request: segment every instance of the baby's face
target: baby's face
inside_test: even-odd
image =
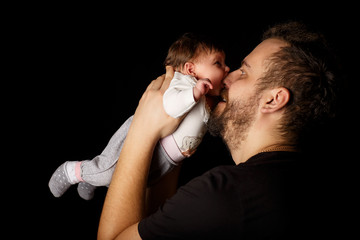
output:
[[[222,52],[211,52],[210,54],[204,53],[197,57],[196,61],[194,61],[196,77],[199,79],[208,78],[211,82],[214,88],[209,90],[208,95],[216,96],[220,95],[220,92],[223,87],[223,80],[228,74],[230,69],[225,63],[225,54]]]

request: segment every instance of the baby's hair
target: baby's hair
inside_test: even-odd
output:
[[[177,69],[182,69],[185,63],[191,60],[196,58],[200,53],[205,52],[209,54],[213,52],[224,52],[223,48],[215,41],[209,38],[202,35],[198,35],[193,33],[186,33],[171,45],[168,51],[168,54],[164,62],[165,66],[169,65]]]

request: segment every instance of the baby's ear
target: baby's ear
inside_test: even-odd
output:
[[[186,62],[184,65],[184,74],[188,75],[192,75],[192,76],[196,77],[195,68],[195,67],[194,63],[190,62]]]

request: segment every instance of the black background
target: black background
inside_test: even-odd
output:
[[[128,117],[132,115],[143,92],[151,80],[164,73],[163,62],[170,44],[185,32],[196,32],[209,35],[223,42],[227,56],[227,63],[232,71],[240,66],[241,60],[260,42],[263,31],[275,23],[291,20],[300,20],[321,31],[328,37],[339,57],[346,78],[338,120],[326,130],[331,140],[328,149],[332,158],[323,159],[324,171],[328,171],[329,185],[334,197],[343,199],[331,211],[341,215],[350,211],[348,207],[354,192],[353,188],[356,145],[359,141],[356,129],[358,111],[356,107],[357,88],[359,79],[355,73],[357,69],[358,20],[354,5],[312,5],[303,2],[279,5],[258,3],[250,6],[240,2],[231,4],[225,2],[196,4],[183,2],[175,6],[137,3],[124,5],[101,5],[85,3],[81,5],[62,5],[22,6],[8,17],[9,26],[8,43],[9,56],[6,66],[11,75],[7,77],[10,87],[3,88],[4,94],[9,93],[4,105],[6,113],[3,118],[7,121],[4,130],[11,133],[5,136],[6,143],[4,162],[10,163],[9,167],[4,165],[4,174],[10,174],[15,181],[6,181],[4,198],[12,203],[7,222],[14,236],[21,234],[49,239],[95,239],[100,215],[107,187],[97,188],[94,200],[86,201],[77,196],[76,187],[71,188],[59,199],[51,195],[47,185],[52,173],[65,161],[91,159],[103,150],[111,136]],[[181,173],[180,184],[184,184],[192,178],[219,164],[232,164],[231,158],[221,140],[207,135],[196,154],[185,162]],[[340,233],[345,235],[349,229],[345,228]],[[334,221],[343,221],[334,215]],[[317,143],[323,148],[323,143]]]

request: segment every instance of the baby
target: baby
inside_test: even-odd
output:
[[[160,140],[155,149],[149,173],[148,182],[149,186],[153,184],[162,176],[169,172],[185,158],[192,156],[206,132],[206,126],[211,110],[215,107],[217,98],[223,86],[222,81],[227,75],[229,70],[225,63],[225,52],[213,42],[205,38],[187,33],[174,42],[169,49],[165,64],[174,67],[175,73],[169,87],[163,97],[163,102],[166,113],[175,118],[187,115],[173,134]],[[88,200],[92,199],[97,186],[109,186],[117,161],[132,120],[132,115],[115,133],[102,153],[91,160],[75,161],[68,161],[59,166],[50,179],[49,186],[50,190],[55,197],[61,197],[71,185],[78,183],[78,193],[84,199]]]

